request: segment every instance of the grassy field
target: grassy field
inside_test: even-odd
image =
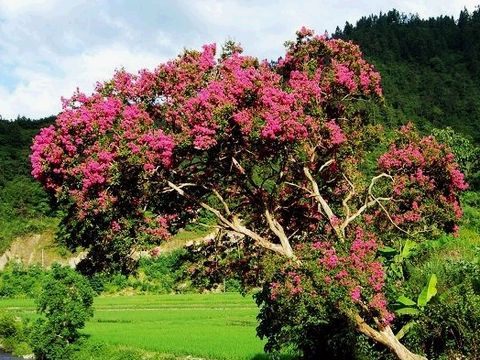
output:
[[[147,295],[100,297],[95,300],[95,315],[82,332],[89,336],[86,344],[85,356],[79,358],[98,359],[91,354],[116,351],[118,355],[108,355],[112,358],[124,359],[135,358],[140,350],[144,351],[141,358],[150,359],[164,359],[189,356],[211,359],[254,360],[267,358],[263,353],[263,343],[255,334],[257,308],[251,296],[243,297],[235,293],[216,294],[156,295]],[[34,316],[34,301],[26,299],[0,300],[0,308],[14,310],[28,317]]]

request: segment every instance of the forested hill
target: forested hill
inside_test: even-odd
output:
[[[386,100],[389,107],[389,122],[412,120],[421,128],[427,130],[432,127],[440,127],[449,126],[473,139],[475,143],[480,144],[480,7],[471,13],[464,9],[457,19],[448,16],[426,19],[422,19],[415,15],[406,15],[394,10],[384,14],[363,17],[354,25],[347,23],[343,29],[337,28],[334,37],[351,40],[359,45],[368,60],[376,65],[381,74]]]
[[[8,248],[12,240],[17,236],[24,234],[43,230],[49,226],[52,222],[49,215],[53,215],[46,194],[38,183],[34,181],[30,174],[31,170],[29,159],[30,148],[33,137],[43,127],[53,123],[55,116],[39,120],[32,120],[20,117],[13,121],[0,120],[0,255]]]
[[[40,129],[53,123],[56,117],[50,117],[38,120],[32,120],[24,117],[20,117],[13,121],[0,120],[0,188],[4,187],[8,182],[19,176],[25,176],[30,177],[31,167],[28,158],[33,137]]]

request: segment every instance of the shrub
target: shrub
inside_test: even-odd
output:
[[[36,297],[41,290],[41,285],[47,274],[45,270],[36,265],[30,266],[26,266],[20,263],[14,262],[10,262],[0,274],[0,297]]]
[[[28,323],[24,322],[20,319],[15,317],[13,313],[0,313],[0,339],[3,349],[15,355],[26,355],[31,353],[31,349],[28,343],[29,328]]]
[[[54,265],[50,274],[45,282],[43,290],[37,299],[37,311],[45,316],[37,320],[33,330],[32,339],[32,345],[36,358],[40,360],[65,360],[71,356],[80,337],[78,330],[84,327],[85,323],[93,314],[92,308],[94,293],[87,280],[70,268]]]
[[[480,359],[480,267],[478,263],[469,263],[462,261],[457,262],[448,262],[444,264],[444,271],[441,278],[443,291],[435,297],[415,321],[414,326],[406,335],[405,340],[413,347],[427,354],[430,359]]]

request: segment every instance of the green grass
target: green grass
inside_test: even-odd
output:
[[[182,358],[189,356],[211,359],[248,360],[268,358],[263,354],[263,342],[256,337],[256,315],[258,310],[251,296],[243,297],[235,293],[214,294],[154,295],[117,296],[100,297],[95,300],[95,315],[82,332],[88,337],[78,359],[98,359],[91,354],[98,353],[113,359],[161,359]],[[27,299],[6,299],[0,301],[0,309],[14,310],[26,317],[34,316],[34,301]],[[125,357],[127,353],[132,353],[131,357]],[[119,351],[122,347],[126,351]]]
[[[101,342],[138,348],[163,353],[178,355],[191,355],[199,357],[219,359],[251,359],[263,351],[263,344],[255,335],[257,309],[251,298],[243,298],[237,294],[191,294],[187,295],[150,295],[144,296],[99,298],[95,304],[96,312],[95,318],[87,326],[84,332],[91,335],[91,338]]]

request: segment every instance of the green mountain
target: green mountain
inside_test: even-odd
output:
[[[480,144],[480,7],[471,13],[464,9],[457,18],[442,16],[436,18],[422,19],[415,15],[406,15],[394,10],[382,14],[363,17],[354,25],[347,22],[343,29],[337,28],[334,37],[350,40],[360,45],[365,56],[380,71],[389,112],[388,121],[392,123],[404,122],[408,120],[414,121],[420,129],[427,130],[432,128],[450,126],[473,140],[476,144]]]
[[[42,231],[52,226],[55,222],[51,217],[52,213],[47,196],[40,185],[32,179],[29,159],[30,147],[34,136],[43,127],[53,123],[55,116],[38,120],[33,120],[25,118],[18,118],[14,121],[0,120],[0,254],[8,248],[15,237],[28,233]]]

